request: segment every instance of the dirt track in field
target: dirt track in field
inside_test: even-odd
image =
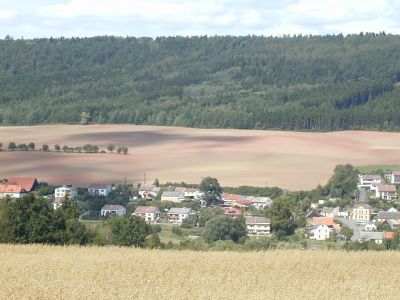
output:
[[[73,146],[81,146],[88,143],[95,144],[104,150],[109,143],[129,147],[129,155],[105,154],[78,154],[32,151],[34,152],[0,152],[0,177],[17,176],[35,176],[44,181],[57,184],[68,183],[84,185],[96,182],[123,182],[126,176],[129,183],[143,181],[144,172],[148,182],[158,178],[161,182],[172,181],[198,183],[203,175],[217,177],[223,186],[231,185],[278,186],[292,190],[309,189],[326,182],[330,176],[335,165],[343,163],[350,163],[354,165],[393,164],[400,163],[400,133],[366,132],[348,132],[315,133],[217,129],[196,129],[172,127],[121,125],[49,125],[47,126],[15,127],[0,127],[0,141],[5,149],[9,142],[24,143],[34,142],[38,148],[43,144],[48,144],[52,150],[55,144]]]

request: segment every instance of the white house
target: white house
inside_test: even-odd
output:
[[[375,191],[376,195],[374,195],[378,198],[380,198],[386,200],[393,200],[397,199],[397,190],[395,185],[385,185],[379,184],[381,185],[377,185]]]
[[[193,212],[191,208],[187,208],[183,207],[185,208],[172,208],[168,211],[167,216],[168,216],[168,220],[170,223],[181,224],[183,220],[192,218]]]
[[[337,216],[340,211],[340,207],[331,208],[329,207],[324,207],[321,211],[320,215],[321,214],[323,216],[333,218]]]
[[[262,210],[267,208],[271,206],[273,202],[273,201],[271,198],[267,197],[255,197],[250,199],[248,199],[252,201],[251,207],[252,206],[258,210]]]
[[[372,214],[371,206],[367,204],[363,203],[359,203],[354,206],[354,207],[351,214],[351,219],[355,220],[359,223],[363,223],[366,224],[371,218],[371,212]]]
[[[386,174],[385,175],[385,176],[389,181],[391,184],[400,184],[400,171],[392,171]]]
[[[161,188],[154,185],[141,185],[138,191],[138,193],[140,196],[140,197],[145,199],[152,200],[156,198],[161,189]]]
[[[146,222],[151,223],[152,223],[159,219],[160,214],[160,210],[156,207],[150,206],[138,206],[132,215],[134,215],[145,219]]]
[[[332,235],[334,232],[334,228],[325,224],[321,223],[317,223],[311,227],[309,232],[310,234],[310,239],[317,240],[325,240],[332,236]]]
[[[111,185],[103,184],[91,184],[88,189],[88,193],[91,195],[106,196],[108,196],[111,191],[112,191],[112,187]]]
[[[376,224],[372,222],[368,222],[364,227],[364,231],[375,231],[377,230],[377,226]]]
[[[361,230],[360,237],[359,241],[373,241],[377,244],[382,244],[384,239],[384,232],[363,231],[362,231]]]
[[[257,216],[247,216],[245,217],[246,221],[246,225],[247,233],[250,236],[258,236],[269,235],[271,231],[271,221],[269,218]]]
[[[124,216],[126,213],[126,208],[120,205],[104,205],[102,209],[101,210],[101,216],[105,217],[114,216]]]
[[[361,188],[370,188],[376,185],[381,184],[382,180],[380,175],[361,174],[359,176],[359,182],[358,187]]]
[[[65,185],[61,187],[55,189],[55,199],[61,199],[67,198],[72,200],[76,198],[78,193],[77,192],[77,188],[72,186],[73,185]]]
[[[203,193],[198,190],[193,188],[181,187],[170,187],[168,191],[173,192],[179,192],[184,194],[184,197],[193,200],[197,200],[201,198],[203,194]]]
[[[25,190],[19,185],[17,184],[6,183],[4,184],[0,184],[0,198],[4,198],[8,196],[12,198],[20,198],[26,195],[27,194]]]
[[[181,202],[185,200],[185,196],[184,192],[166,191],[162,193],[161,197],[161,201],[177,202]]]

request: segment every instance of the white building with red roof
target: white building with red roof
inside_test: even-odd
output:
[[[145,219],[146,222],[151,223],[152,223],[159,219],[160,215],[160,211],[159,208],[151,206],[138,206],[132,215],[140,217],[144,219]]]
[[[396,170],[398,171],[391,171],[386,174],[385,175],[386,179],[392,184],[400,184],[400,171]]]
[[[245,217],[246,221],[246,225],[247,233],[250,236],[256,236],[269,235],[271,231],[271,220],[268,218],[260,216],[247,216]]]
[[[378,198],[384,199],[387,200],[393,200],[397,199],[397,190],[395,185],[385,185],[379,184],[381,185],[377,185],[375,191],[376,195],[374,195]]]
[[[20,185],[13,183],[3,183],[5,184],[0,184],[0,198],[4,198],[8,196],[8,197],[15,198],[20,198],[26,195],[27,193]]]

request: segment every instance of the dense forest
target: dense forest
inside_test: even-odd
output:
[[[168,125],[196,127],[302,130],[320,131],[358,129],[400,130],[400,36],[368,33],[351,35],[305,36],[281,37],[241,36],[136,38],[132,37],[55,38],[27,40],[21,39],[15,40],[8,36],[0,41],[0,124],[80,123],[82,112],[89,113],[91,123],[122,123]]]

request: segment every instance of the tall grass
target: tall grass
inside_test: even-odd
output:
[[[359,252],[349,253],[338,251],[312,251],[278,250],[274,251],[241,253],[233,252],[205,252],[144,250],[128,248],[106,247],[60,247],[29,245],[24,246],[0,245],[0,299],[7,299],[344,299],[399,299],[400,275],[400,252]]]

